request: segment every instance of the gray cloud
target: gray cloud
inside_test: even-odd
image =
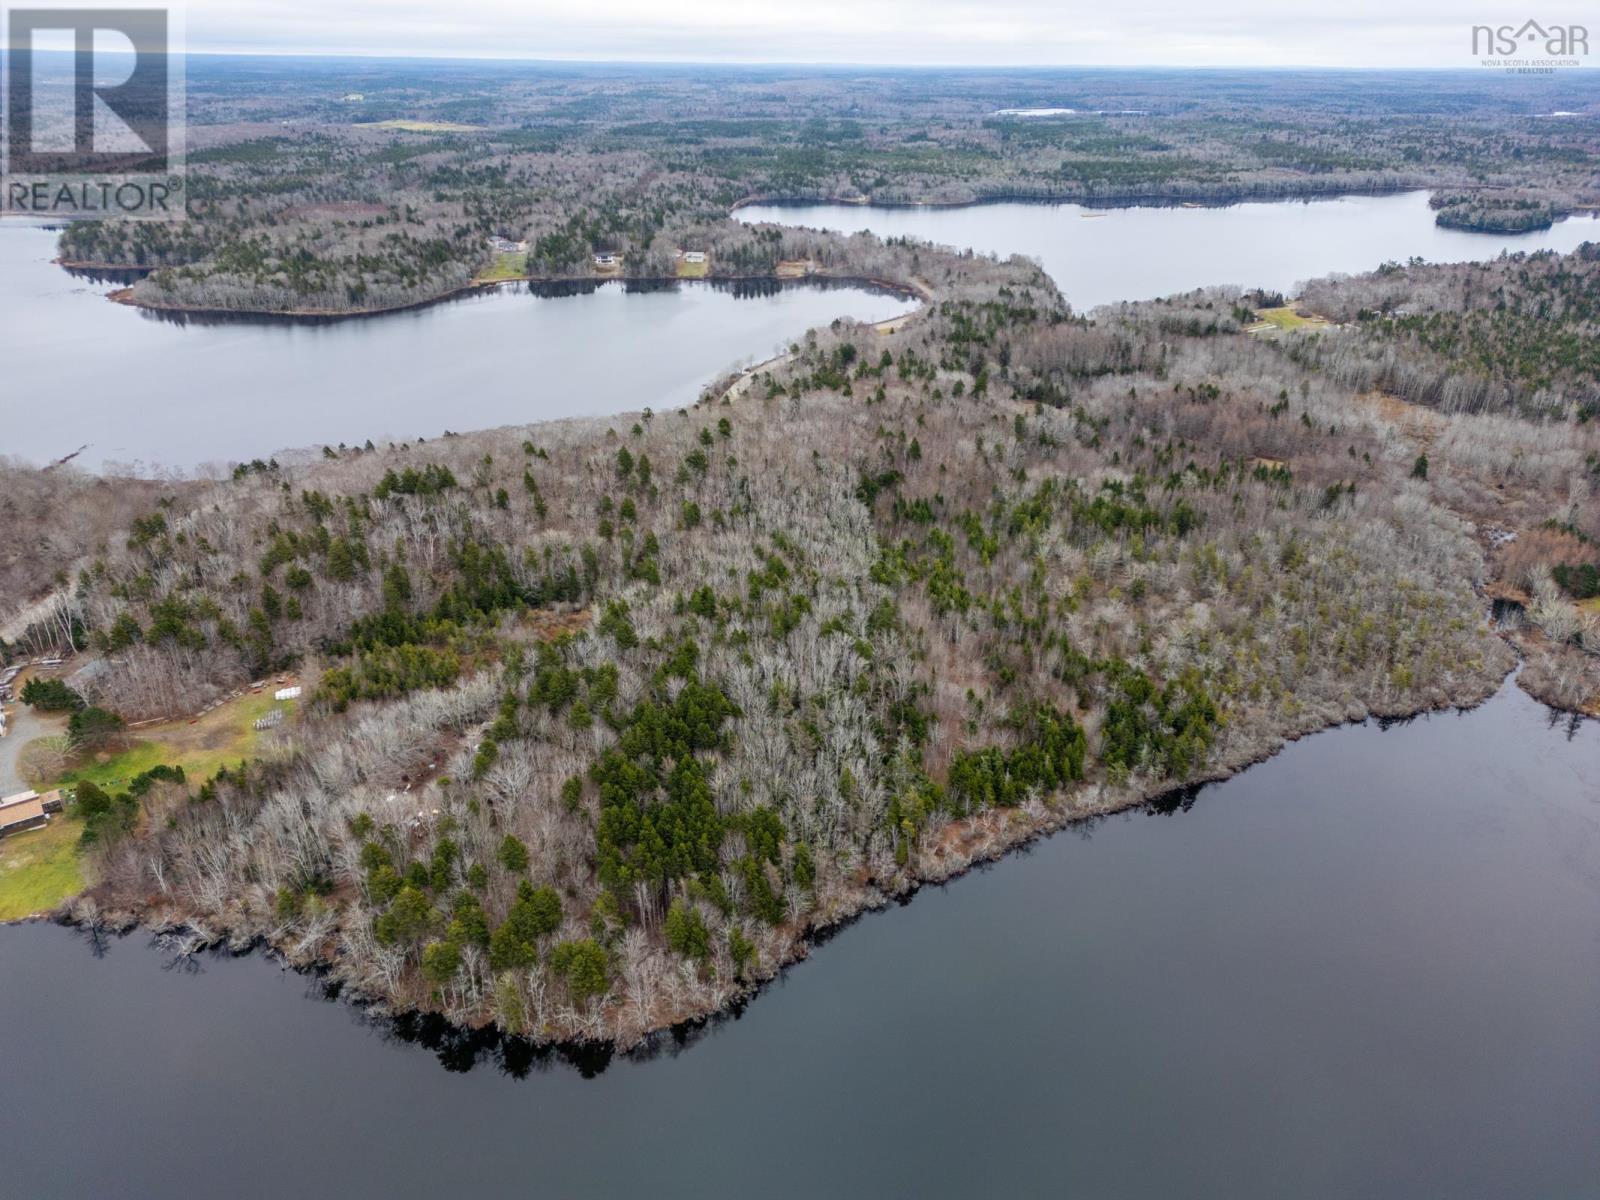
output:
[[[509,58],[930,64],[1355,66],[1471,66],[1471,26],[1593,20],[1592,4],[1538,0],[1412,0],[1408,3],[1362,0],[1336,5],[1194,5],[1175,0],[1120,0],[1115,4],[1051,3],[1040,0],[811,0],[703,0],[665,5],[656,0],[586,0],[582,5],[533,0],[342,0],[335,5],[257,0],[189,0],[188,46],[195,51],[422,55]]]

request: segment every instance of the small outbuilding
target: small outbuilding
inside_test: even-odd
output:
[[[0,800],[0,837],[41,827],[48,822],[44,798],[31,790]],[[59,798],[55,807],[59,810]]]

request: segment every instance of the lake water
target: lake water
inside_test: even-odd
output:
[[[264,457],[284,448],[391,440],[575,416],[667,408],[692,403],[715,376],[731,367],[768,358],[808,329],[843,315],[878,321],[910,310],[905,298],[861,289],[793,286],[753,298],[708,285],[685,285],[673,291],[630,293],[616,283],[581,296],[543,297],[513,286],[411,311],[336,323],[242,322],[177,324],[103,299],[112,286],[80,280],[51,264],[56,235],[37,229],[0,227],[0,453],[43,464],[88,445],[79,461],[92,468],[117,462],[185,468]]]
[[[1597,1197],[1600,1180],[1600,724],[1568,724],[1509,686],[1480,710],[1323,733],[1166,813],[1133,812],[1080,829],[844,929],[749,1006],[679,1054],[614,1062],[592,1079],[562,1060],[482,1050],[423,1031],[425,1046],[386,1034],[264,958],[203,958],[197,971],[172,970],[140,934],[111,944],[101,959],[78,934],[45,925],[0,929],[0,1193],[16,1197],[543,1196],[1045,1196],[1110,1198]]]
[[[30,1197],[554,1195],[1267,1197],[1600,1197],[1600,724],[1560,721],[1510,686],[1478,711],[1323,733],[1167,812],[1136,812],[1084,827],[841,931],[742,1012],[648,1061],[568,1060],[454,1036],[435,1025],[377,1026],[259,955],[174,968],[138,934],[96,954],[78,934],[43,925],[0,929],[0,1195]],[[282,446],[411,435],[688,402],[719,369],[757,358],[834,315],[883,318],[906,308],[891,296],[797,288],[752,301],[708,288],[548,299],[510,291],[378,319],[332,324],[177,325],[151,320],[48,265],[49,235],[0,229],[0,452],[45,461],[89,443],[85,462],[137,459],[182,465],[267,454]],[[1300,278],[1407,257],[1471,258],[1600,236],[1589,219],[1518,239],[1440,231],[1415,195],[1217,209],[1145,208],[1088,216],[1073,206],[998,205],[964,210],[781,209],[781,219],[1037,254],[1079,307],[1226,281],[1288,289]]]
[[[795,286],[751,299],[706,285],[632,295],[615,284],[583,296],[553,298],[507,289],[382,317],[326,323],[246,322],[176,324],[103,299],[110,286],[76,279],[51,264],[55,235],[36,229],[0,228],[0,453],[43,464],[86,446],[83,465],[141,464],[144,471],[229,464],[294,447],[390,440],[564,417],[672,407],[692,402],[711,378],[731,366],[765,359],[806,329],[844,315],[877,321],[908,310],[905,299],[861,290]],[[1001,204],[960,208],[862,208],[845,205],[742,209],[739,217],[917,237],[983,250],[1036,255],[1078,308],[1225,283],[1291,290],[1298,281],[1336,271],[1355,272],[1416,254],[1433,261],[1490,258],[1504,249],[1571,248],[1600,234],[1600,218],[1572,218],[1545,232],[1512,237],[1440,230],[1422,192],[1391,196],[1244,204],[1223,208],[1152,207],[1098,210],[1072,205]]]
[[[867,230],[883,237],[906,236],[1003,255],[1022,254],[1037,258],[1075,308],[1082,311],[1115,301],[1147,299],[1212,285],[1260,287],[1292,294],[1301,282],[1333,273],[1359,273],[1416,256],[1431,262],[1486,260],[1504,251],[1572,250],[1585,241],[1600,241],[1600,216],[1574,216],[1546,231],[1517,235],[1491,235],[1438,228],[1425,191],[1307,201],[1245,203],[1224,207],[1153,206],[1107,209],[1068,204],[1003,203],[960,207],[867,207],[848,205],[750,206],[734,214],[745,222],[768,221],[848,232]]]

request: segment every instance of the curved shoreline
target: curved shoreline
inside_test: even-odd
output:
[[[105,297],[113,302],[170,320],[221,323],[289,323],[318,325],[377,318],[424,309],[510,286],[525,286],[536,292],[540,287],[597,289],[611,284],[642,285],[649,290],[668,291],[685,284],[735,288],[744,283],[777,289],[794,286],[858,288],[896,294],[909,299],[928,300],[928,296],[914,285],[869,276],[820,274],[790,277],[773,274],[750,275],[715,275],[692,279],[661,276],[626,277],[570,276],[521,276],[492,280],[475,280],[438,295],[385,307],[351,310],[295,309],[231,309],[144,301],[135,297],[131,286],[114,289]]]
[[[1479,707],[1513,682],[1522,660],[1505,637],[1501,639],[1514,661],[1502,670],[1467,681],[1456,692],[1413,705],[1359,704],[1361,711],[1327,719],[1312,714],[1262,736],[1259,746],[1242,749],[1184,782],[1116,788],[1100,781],[1082,783],[1074,793],[1016,808],[997,808],[944,824],[938,831],[936,853],[915,872],[888,879],[869,878],[841,896],[834,910],[791,932],[780,960],[741,983],[712,1009],[672,1013],[631,1037],[543,1037],[509,1031],[491,1021],[458,1024],[436,1010],[412,1006],[393,1007],[386,996],[370,994],[340,976],[338,956],[324,948],[298,955],[266,934],[206,929],[177,914],[127,909],[99,910],[89,889],[52,910],[1,924],[49,921],[70,928],[101,928],[122,936],[142,927],[154,936],[187,933],[195,939],[185,955],[211,949],[241,956],[259,951],[284,966],[329,980],[332,1000],[351,1003],[383,1021],[434,1020],[464,1036],[523,1042],[538,1050],[573,1058],[645,1056],[666,1037],[690,1042],[737,1013],[821,945],[856,922],[893,904],[907,904],[923,889],[942,886],[1067,829],[1174,798],[1190,797],[1209,784],[1221,783],[1271,759],[1301,739],[1373,720],[1405,720],[1435,712],[1465,712]]]
[[[751,283],[784,285],[816,281],[877,288],[925,300],[914,287],[873,277],[819,273],[795,277],[767,273],[728,275],[709,274],[692,280],[674,276],[519,275],[490,280],[474,279],[440,293],[397,304],[358,309],[276,308],[234,308],[147,301],[134,297],[132,283],[107,293],[112,301],[147,312],[199,320],[228,321],[286,321],[321,323],[384,316],[413,311],[513,284],[554,287],[600,285],[617,282],[663,288],[685,283]],[[786,193],[750,194],[735,200],[728,211],[729,218],[750,206],[799,207],[835,205],[867,209],[901,210],[974,208],[1011,203],[1057,206],[1069,204],[1096,210],[1154,207],[1226,208],[1249,203],[1310,203],[1352,197],[1397,195],[1432,190],[1447,185],[1418,183],[1375,188],[1333,187],[1278,192],[1244,189],[1217,196],[1199,191],[1170,194],[1131,191],[1095,196],[1000,191],[962,200],[880,201],[869,197],[801,197]],[[108,277],[123,274],[145,278],[164,267],[68,259],[59,255],[51,261],[66,271]]]
[[[213,321],[287,321],[318,324],[391,315],[421,309],[516,283],[533,287],[586,287],[617,283],[664,289],[687,283],[786,285],[812,283],[875,288],[918,299],[929,299],[914,286],[874,277],[821,272],[800,276],[772,273],[709,275],[696,278],[578,274],[550,275],[523,274],[490,280],[475,279],[437,294],[390,305],[356,309],[216,307],[136,299],[131,282],[106,294],[115,303],[174,318]],[[1096,196],[999,191],[959,200],[877,200],[869,196],[802,197],[789,193],[753,193],[735,200],[727,212],[731,220],[743,209],[760,205],[782,208],[833,206],[891,211],[942,210],[1021,204],[1055,207],[1070,205],[1093,211],[1141,208],[1225,209],[1251,203],[1272,204],[1332,202],[1340,199],[1429,193],[1447,187],[1457,190],[1493,190],[1492,185],[1417,183],[1380,187],[1298,188],[1285,192],[1246,188],[1218,194],[1195,191],[1172,194],[1132,191]],[[164,267],[72,260],[59,256],[51,261],[68,271],[114,283],[116,274],[145,278]],[[1464,228],[1434,221],[1440,228],[1491,235],[1514,232]],[[1552,226],[1586,210],[1580,204],[1553,219]]]
[[[1475,708],[1506,685],[1503,673],[1491,686],[1486,673],[1462,681],[1451,694],[1440,692],[1417,704],[1397,706],[1391,711],[1352,699],[1343,718],[1324,711],[1266,725],[1255,740],[1197,777],[1177,786],[1111,789],[1103,783],[1087,784],[1054,803],[993,810],[939,827],[937,852],[910,870],[884,879],[869,878],[840,894],[828,913],[816,922],[784,933],[785,942],[772,967],[734,989],[717,1007],[655,1024],[631,1041],[603,1039],[594,1042],[533,1039],[537,1045],[582,1046],[605,1044],[624,1050],[641,1047],[663,1031],[699,1027],[754,997],[791,965],[808,957],[811,949],[848,924],[896,899],[904,902],[927,885],[945,883],[982,864],[1003,858],[1014,850],[1073,825],[1159,801],[1163,797],[1226,779],[1277,754],[1291,741],[1342,725],[1377,717],[1402,718],[1432,711]],[[564,280],[521,279],[474,282],[451,294],[391,309],[338,314],[300,313],[257,314],[220,310],[225,317],[251,320],[264,316],[316,322],[366,316],[424,306],[506,283],[579,283],[595,287],[612,282],[651,282],[589,277]],[[837,276],[779,279],[773,275],[658,282],[735,284],[739,282],[871,284],[930,300],[931,289]],[[266,938],[239,935],[241,947],[261,945],[297,968],[327,967],[337,976],[338,962],[331,951],[318,950],[299,960]],[[131,910],[111,914],[159,931],[184,928],[181,914]],[[737,374],[730,389],[781,361],[781,356]],[[201,315],[204,309],[175,309],[133,304],[137,307]],[[230,941],[225,931],[213,936],[212,946]],[[431,1011],[402,1009],[397,1015]]]

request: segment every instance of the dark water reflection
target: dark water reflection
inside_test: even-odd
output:
[[[139,936],[111,942],[98,961],[78,934],[45,925],[0,930],[0,1096],[6,1109],[0,1194],[17,1197],[338,1194],[361,1196],[509,1195],[1287,1197],[1597,1197],[1600,1182],[1600,725],[1569,725],[1510,687],[1478,711],[1336,730],[1303,741],[1239,778],[1082,828],[847,927],[735,1016],[661,1039],[642,1056],[576,1055],[459,1031],[426,1017],[383,1025],[261,957],[203,957],[177,972]]]

